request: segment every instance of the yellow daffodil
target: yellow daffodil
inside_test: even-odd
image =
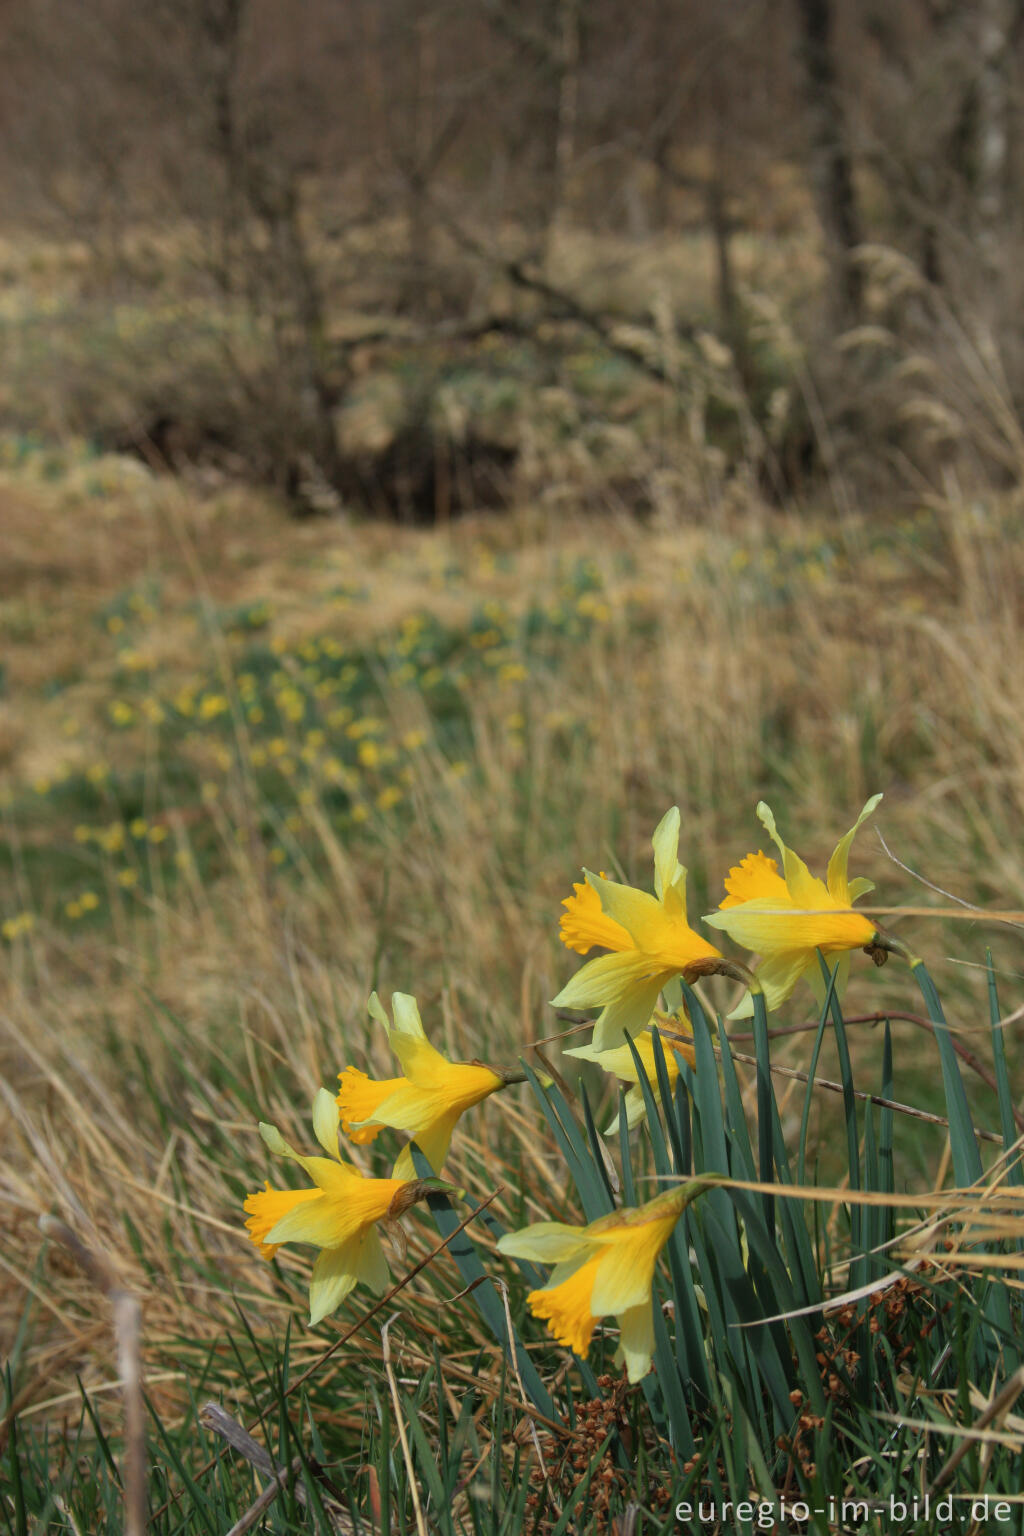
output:
[[[624,1101],[627,1119],[627,1129],[631,1129],[646,1117],[646,1107],[636,1063],[627,1043],[600,1052],[592,1044],[567,1050],[566,1055],[595,1063],[617,1078],[635,1085],[626,1093]],[[694,1047],[672,1036],[682,1033],[689,1034],[689,1027],[662,1015],[653,1020],[666,1032],[662,1041],[669,1087],[673,1093],[680,1073],[675,1053],[679,1053],[693,1068],[696,1060]],[[652,1091],[657,1094],[659,1090],[652,1035],[648,1029],[634,1037],[633,1043]],[[618,1113],[603,1133],[608,1136],[616,1134],[620,1128]]]
[[[847,871],[849,850],[855,833],[883,797],[878,794],[869,799],[853,827],[839,841],[829,861],[825,882],[811,874],[804,862],[781,841],[772,812],[764,802],[758,803],[757,814],[782,856],[782,874],[776,861],[760,851],[746,856],[725,878],[726,895],[718,912],[705,917],[707,924],[723,930],[736,942],[762,956],[755,973],[763,989],[768,1009],[775,1009],[790,996],[799,979],[805,975],[820,1001],[824,1001],[824,988],[816,953],[819,949],[825,957],[840,956],[836,990],[841,992],[848,976],[850,951],[871,945],[877,931],[872,919],[851,909],[855,900],[875,887],[862,877],[849,881]],[[729,1017],[746,1017],[753,1011],[749,994]]]
[[[248,1233],[265,1258],[272,1259],[279,1245],[288,1242],[308,1243],[322,1249],[314,1264],[310,1285],[310,1322],[313,1326],[338,1307],[360,1281],[379,1295],[387,1288],[390,1270],[375,1226],[380,1221],[397,1219],[410,1205],[434,1188],[442,1188],[440,1181],[368,1178],[352,1165],[342,1161],[338,1148],[338,1108],[330,1092],[321,1088],[313,1105],[314,1132],[327,1157],[296,1154],[273,1125],[260,1123],[261,1137],[272,1152],[296,1161],[313,1181],[314,1187],[295,1190],[274,1189],[267,1181],[264,1190],[248,1195],[244,1203]]]
[[[499,1239],[499,1251],[512,1257],[554,1264],[547,1286],[530,1292],[526,1300],[534,1315],[546,1321],[556,1340],[584,1358],[599,1317],[616,1315],[621,1333],[615,1363],[626,1365],[630,1382],[637,1382],[649,1371],[654,1347],[652,1287],[656,1263],[682,1211],[707,1182],[700,1180],[681,1185],[638,1207],[615,1211],[583,1227],[545,1221]]]
[[[405,1075],[387,1080],[375,1080],[350,1065],[339,1074],[340,1088],[337,1099],[344,1132],[357,1142],[371,1142],[385,1126],[409,1133],[436,1172],[447,1156],[454,1127],[462,1113],[502,1087],[511,1079],[478,1062],[452,1063],[427,1041],[415,998],[401,993],[393,994],[394,1025],[374,992],[368,1005],[371,1015],[384,1026]],[[410,1178],[414,1173],[410,1147],[403,1149],[393,1170],[396,1178]]]
[[[661,820],[652,838],[655,872],[655,896],[586,871],[585,884],[574,885],[574,895],[562,902],[566,910],[560,922],[562,942],[581,954],[597,944],[613,952],[588,961],[553,1001],[555,1005],[579,1008],[602,1007],[596,1026],[592,1047],[599,1052],[622,1045],[624,1032],[634,1036],[646,1027],[663,986],[676,975],[688,973],[695,964],[721,958],[718,950],[688,927],[686,903],[686,870],[677,862],[681,812],[674,806]]]

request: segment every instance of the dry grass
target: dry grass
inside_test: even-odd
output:
[[[1005,908],[1024,907],[1024,546],[1014,499],[950,494],[893,521],[770,513],[742,488],[706,522],[641,526],[624,517],[526,513],[429,532],[284,523],[274,506],[240,489],[193,495],[144,477],[117,481],[101,498],[12,476],[0,488],[5,555],[0,592],[6,687],[0,741],[14,863],[0,918],[31,909],[39,920],[5,945],[0,983],[0,1199],[6,1208],[0,1338],[15,1340],[34,1415],[63,1415],[76,1401],[75,1374],[93,1388],[112,1377],[110,1345],[94,1297],[57,1249],[41,1249],[37,1216],[55,1211],[108,1254],[143,1300],[151,1389],[169,1410],[184,1402],[184,1341],[216,1343],[238,1302],[259,1329],[290,1316],[305,1270],[291,1259],[292,1296],[254,1256],[239,1223],[239,1195],[263,1176],[257,1114],[305,1142],[305,1104],[366,1042],[364,1003],[372,986],[417,992],[430,1027],[455,1055],[508,1060],[556,1027],[547,1003],[568,972],[553,918],[581,862],[648,883],[650,829],[668,804],[681,805],[693,913],[718,902],[722,872],[759,840],[753,805],[764,794],[808,862],[819,866],[868,793],[887,793],[878,821],[893,852],[955,898]],[[236,690],[240,656],[218,615],[229,605],[271,604],[270,634],[289,652],[324,636],[349,649],[391,636],[416,612],[464,630],[484,604],[497,603],[514,619],[545,603],[587,620],[548,653],[524,653],[524,677],[469,677],[464,773],[418,684],[381,678],[388,740],[422,731],[398,808],[339,826],[319,794],[303,804],[286,872],[268,858],[250,730],[235,719],[235,755],[213,800],[167,811],[169,843],[186,855],[201,831],[219,848],[215,878],[193,859],[173,881],[156,868],[140,891],[119,887],[113,861],[95,867],[105,920],[80,930],[61,922],[57,895],[26,883],[20,853],[31,839],[70,842],[74,817],[59,808],[23,819],[29,785],[100,759],[142,765],[157,785],[173,757],[142,725],[114,732],[107,707],[123,688],[117,645],[102,617],[145,582],[160,590],[159,610],[139,618],[131,638],[162,696],[211,673]],[[1020,974],[1020,932],[910,919],[898,925],[928,957],[957,1026],[972,1040],[986,1025],[970,964],[993,942],[1000,968]],[[511,1156],[514,1101],[458,1142],[451,1174],[467,1183]],[[857,845],[856,868],[876,880],[884,904],[950,904],[898,871],[868,828]],[[871,1012],[880,982],[865,963],[850,994],[853,1011]],[[338,607],[338,582],[358,582],[364,596]],[[916,1081],[917,1036],[909,1035],[904,1076]],[[589,597],[570,581],[582,561],[593,574]],[[912,996],[887,973],[886,1006]],[[206,764],[206,746],[182,739],[180,752]],[[833,1104],[823,1101],[819,1134],[827,1142]],[[802,1061],[800,1036],[779,1059]],[[310,1337],[296,1363],[316,1357]]]

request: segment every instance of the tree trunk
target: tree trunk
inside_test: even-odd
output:
[[[830,305],[834,324],[840,329],[856,322],[862,312],[863,278],[854,254],[862,238],[854,188],[846,124],[838,84],[832,40],[832,0],[797,0],[806,97],[811,117],[813,181],[820,220],[823,228],[830,274]]]
[[[1011,20],[1005,0],[981,0],[977,21],[978,31],[977,137],[977,170],[976,211],[979,247],[984,268],[986,292],[999,285],[1003,276],[1001,258],[1005,218],[1005,199],[1009,128],[1009,89],[1007,75],[1007,60]]]

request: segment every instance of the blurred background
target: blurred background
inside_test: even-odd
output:
[[[4,433],[64,442],[78,434],[97,452],[132,453],[158,467],[214,466],[276,487],[294,512],[352,508],[425,523],[479,505],[510,504],[549,485],[553,405],[530,410],[542,389],[560,389],[561,425],[587,460],[602,459],[611,499],[642,512],[661,507],[655,471],[677,469],[683,438],[721,478],[742,469],[779,502],[838,467],[877,498],[915,478],[935,487],[941,463],[967,450],[979,469],[1015,473],[1021,369],[1019,315],[1021,12],[1013,0],[911,0],[900,7],[821,0],[617,4],[617,0],[398,0],[340,5],[309,0],[288,13],[258,0],[201,0],[151,5],[35,0],[3,8]]]
[[[693,916],[718,904],[727,867],[764,841],[753,810],[761,796],[815,870],[874,790],[887,796],[853,854],[887,906],[1024,905],[1022,158],[1024,7],[1015,0],[733,0],[306,0],[286,8],[256,0],[9,0],[0,6],[0,705],[0,1193],[7,1208],[1,1326],[19,1341],[15,1384],[41,1424],[113,1370],[85,1282],[38,1240],[37,1214],[54,1209],[114,1255],[146,1302],[152,1390],[172,1417],[184,1402],[188,1350],[216,1348],[237,1293],[282,1317],[302,1291],[254,1261],[237,1210],[264,1164],[253,1122],[272,1118],[305,1145],[312,1093],[350,1060],[387,1072],[379,1040],[362,1049],[370,987],[418,993],[429,1032],[457,1057],[508,1058],[560,1026],[547,1005],[576,963],[556,943],[559,903],[584,863],[650,886],[650,833],[669,804],[680,804]],[[1020,929],[916,917],[893,922],[927,957],[964,1035],[989,1029],[976,1001],[986,942],[1018,984]],[[936,1088],[911,1024],[895,1052],[899,1097],[932,1104]],[[868,1018],[906,984],[863,963],[848,1006]]]

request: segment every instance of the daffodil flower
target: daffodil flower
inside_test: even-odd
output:
[[[371,1015],[384,1026],[392,1049],[402,1067],[404,1076],[377,1081],[350,1065],[339,1074],[340,1088],[337,1099],[344,1132],[355,1142],[371,1142],[385,1126],[409,1133],[436,1172],[446,1159],[454,1127],[462,1113],[504,1086],[519,1074],[502,1074],[479,1062],[452,1063],[426,1040],[426,1036],[415,998],[404,993],[393,994],[394,1025],[374,992],[368,1004]],[[394,1169],[395,1178],[410,1178],[415,1174],[409,1146],[401,1152]]]
[[[272,1259],[280,1244],[290,1242],[309,1243],[321,1249],[313,1268],[310,1286],[310,1324],[315,1325],[338,1307],[359,1282],[381,1295],[388,1286],[389,1268],[376,1228],[378,1222],[397,1219],[410,1205],[436,1188],[446,1188],[437,1180],[369,1178],[341,1159],[338,1147],[338,1109],[332,1094],[321,1088],[313,1105],[313,1129],[327,1156],[301,1156],[286,1143],[276,1127],[262,1122],[258,1129],[270,1151],[294,1160],[312,1180],[314,1187],[295,1190],[274,1189],[267,1181],[264,1190],[248,1195],[244,1203],[250,1237],[265,1258]]]
[[[883,797],[878,793],[869,799],[853,827],[840,839],[830,859],[825,882],[811,874],[804,862],[782,842],[770,807],[760,801],[756,813],[782,855],[782,874],[777,861],[760,851],[746,856],[724,881],[727,894],[718,911],[703,919],[711,926],[724,930],[735,942],[761,955],[755,974],[764,991],[767,1008],[775,1009],[789,997],[800,978],[805,976],[821,1002],[825,994],[816,950],[828,958],[838,954],[837,994],[841,994],[848,976],[850,951],[870,946],[877,936],[874,921],[852,909],[852,903],[875,887],[865,878],[847,879],[848,854],[855,833]],[[729,1017],[747,1017],[753,1010],[749,994]]]
[[[585,1358],[599,1317],[617,1316],[621,1335],[615,1363],[625,1364],[630,1382],[638,1382],[650,1369],[654,1346],[652,1287],[656,1263],[686,1205],[706,1186],[707,1180],[695,1180],[675,1188],[638,1207],[614,1211],[583,1227],[545,1221],[499,1239],[499,1251],[512,1257],[555,1264],[546,1286],[529,1292],[527,1302],[533,1314],[546,1321],[556,1341]]]
[[[624,1100],[627,1128],[631,1130],[646,1117],[646,1106],[636,1063],[627,1043],[600,1052],[591,1044],[566,1050],[565,1055],[595,1063],[618,1079],[634,1084],[626,1094]],[[673,1093],[680,1071],[674,1052],[679,1052],[694,1068],[696,1060],[695,1051],[691,1045],[673,1036],[683,1028],[689,1033],[688,1026],[681,1026],[677,1020],[658,1015],[653,1022],[670,1032],[662,1039],[669,1090]],[[652,1032],[648,1029],[634,1037],[633,1042],[652,1092],[659,1093]],[[619,1129],[618,1113],[603,1133],[607,1136],[615,1135]]]
[[[653,835],[655,896],[586,871],[584,884],[574,885],[574,894],[563,902],[566,911],[560,922],[562,942],[583,954],[596,944],[613,952],[588,961],[553,1001],[554,1005],[578,1008],[602,1007],[595,1029],[593,1048],[599,1052],[622,1045],[624,1032],[634,1037],[647,1025],[663,986],[675,976],[689,972],[696,964],[721,959],[720,952],[687,925],[686,869],[677,862],[681,812],[674,806],[662,819]]]

